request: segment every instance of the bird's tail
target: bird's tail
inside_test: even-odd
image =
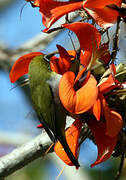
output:
[[[71,161],[76,167],[77,168],[81,167],[80,166],[79,162],[78,161],[73,154],[68,145],[65,138],[63,136],[62,138],[58,138],[64,149],[66,153]]]
[[[54,144],[57,140],[55,134],[52,132],[48,125],[43,119],[42,114],[40,119],[39,117],[40,122],[42,123],[43,127],[50,138],[53,142]]]

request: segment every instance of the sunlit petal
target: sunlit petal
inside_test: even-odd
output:
[[[91,163],[91,167],[95,167],[94,166],[103,162],[110,158],[115,147],[117,142],[117,137],[115,136],[116,137],[111,137],[106,135],[106,127],[105,123],[101,121],[96,121],[95,119],[91,119],[87,122],[88,124],[88,126],[91,130],[94,136],[96,144],[98,149],[98,154],[97,159],[92,165]]]
[[[122,0],[86,0],[84,3],[84,7],[89,8],[103,8],[108,5],[113,4],[120,6],[119,5],[121,4]]]
[[[44,31],[44,32],[48,31],[48,27],[49,29],[51,25],[55,23],[58,19],[64,15],[70,13],[68,12],[73,12],[73,11],[81,9],[83,5],[83,1],[78,2],[74,1],[65,2],[49,0],[41,0],[40,3],[40,11],[42,14],[42,19],[43,23],[46,28]]]
[[[66,24],[62,25],[62,26],[71,30],[77,35],[80,45],[80,47],[81,49],[86,51],[90,51],[94,50],[94,49],[99,47],[101,39],[101,36],[97,29],[92,25],[88,23],[75,22],[75,23],[70,24]]]
[[[20,77],[28,73],[28,67],[30,62],[33,58],[37,56],[42,55],[42,53],[40,52],[33,52],[31,53],[30,53],[20,57],[18,60],[16,60],[12,67],[11,71],[10,72],[10,76],[9,74],[10,78],[10,81],[13,83],[17,81]]]
[[[66,133],[66,140],[72,152],[76,159],[77,157],[78,159],[78,142],[81,129],[82,125],[82,124],[80,120],[76,119],[72,125],[67,129],[65,135]],[[55,144],[54,149],[54,150],[57,155],[62,160],[68,165],[71,166],[73,166],[72,162],[71,162],[63,148],[60,142],[59,141]]]
[[[114,79],[112,74],[110,74],[106,81],[99,85],[99,91],[102,93],[106,93],[119,86],[116,82],[115,84],[115,79]]]
[[[119,13],[115,10],[110,9],[112,8],[106,7],[103,9],[98,9],[96,8],[92,10],[93,9],[89,9],[85,8],[85,9],[95,21],[98,25],[105,29],[112,26],[116,23],[117,19],[117,18],[119,15]]]
[[[50,64],[51,70],[57,73],[62,75],[63,74],[70,69],[71,65],[71,62],[75,55],[76,54],[72,52],[74,51],[68,51],[63,47],[59,45],[57,45],[58,51],[59,51],[59,55],[60,55],[58,59],[56,56],[52,56],[50,60]],[[71,55],[72,53],[72,57]]]
[[[87,67],[90,62],[92,54],[93,53],[89,51],[85,51],[81,50],[80,57],[80,63],[85,67]]]
[[[97,98],[98,92],[97,86],[97,82],[93,76],[90,76],[90,77],[82,87],[75,91],[74,86],[74,82],[75,76],[73,72],[66,72],[62,77],[59,84],[59,93],[60,99],[65,108],[70,112],[77,114],[79,114],[85,112],[91,108],[95,102]]]
[[[100,98],[97,98],[97,99],[92,108],[93,113],[97,120],[99,121],[100,120],[101,112],[101,102]]]
[[[103,110],[106,122],[106,135],[111,136],[109,137],[113,137],[117,136],[121,129],[123,124],[123,120],[121,116],[118,112],[115,111],[110,109],[105,99],[106,98],[102,98],[102,102]]]

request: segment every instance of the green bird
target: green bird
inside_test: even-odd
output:
[[[40,55],[32,59],[29,65],[29,69],[28,71],[29,77],[29,81],[33,105],[39,119],[43,126],[45,130],[48,134],[51,139],[54,143],[58,140],[59,140],[68,156],[71,161],[76,167],[80,166],[77,159],[75,158],[68,145],[66,141],[65,134],[66,116],[66,112],[61,103],[59,98],[58,91],[58,86],[61,76],[61,75],[51,71],[49,63],[44,59],[44,55]]]

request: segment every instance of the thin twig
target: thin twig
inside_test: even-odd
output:
[[[57,177],[56,178],[55,180],[58,180],[59,178],[62,174],[66,166],[65,164],[64,166]]]

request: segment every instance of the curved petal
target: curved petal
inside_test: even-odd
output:
[[[119,83],[119,81],[115,79],[116,72],[116,68],[115,63],[114,65],[113,63],[109,65],[110,71],[113,76],[113,80],[116,80],[114,81]]]
[[[71,57],[67,51],[66,50],[66,49],[59,45],[57,45],[57,46],[60,56],[59,58],[55,57],[56,56],[51,57],[50,64],[51,70],[57,73],[62,75],[63,74],[70,69],[71,65]]]
[[[50,67],[52,71],[58,73],[58,74],[62,74],[59,64],[59,58],[55,57],[57,56],[52,56],[50,60]]]
[[[99,97],[98,97],[92,108],[93,113],[97,120],[98,122],[100,120],[101,114],[101,101]]]
[[[51,26],[53,24],[61,17],[64,15],[70,13],[68,12],[73,12],[73,11],[81,9],[83,5],[83,1],[77,2],[75,1],[63,2],[51,0],[41,0],[40,3],[40,11],[42,14],[42,21],[44,25],[47,28],[43,30],[45,31],[43,32],[47,32],[48,30]]]
[[[67,51],[71,58],[71,60],[74,60],[76,56],[76,51],[74,50],[69,50]]]
[[[117,19],[117,18],[119,15],[119,13],[115,10],[110,9],[112,8],[106,7],[104,9],[100,9],[94,8],[93,10],[86,8],[84,9],[89,13],[90,17],[91,15],[92,17],[98,25],[105,29],[110,27],[114,25],[116,23]]]
[[[62,103],[65,108],[70,112],[75,112],[76,95],[76,93],[73,87],[74,85],[75,74],[73,72],[69,71],[65,73],[64,73],[59,83],[59,96]]]
[[[71,24],[66,24],[62,25],[62,26],[71,30],[77,35],[80,45],[80,47],[81,49],[86,51],[90,51],[94,50],[94,49],[99,47],[101,39],[101,35],[97,29],[92,25],[88,23],[76,22]]]
[[[111,136],[109,137],[113,137],[117,136],[121,129],[123,125],[123,120],[120,114],[113,110],[111,110],[107,104],[106,100],[104,99],[106,98],[102,98],[102,104],[105,118],[106,122],[106,135]]]
[[[85,51],[81,50],[80,57],[80,63],[85,67],[87,67],[89,65],[91,58],[92,54],[93,53],[89,51]]]
[[[61,58],[64,58],[68,60],[69,63],[70,61],[70,56],[66,49],[60,45],[57,44],[56,46],[59,52]]]
[[[76,95],[77,99],[76,97],[76,108],[75,110],[76,114],[82,113],[85,112],[91,108],[96,101],[98,93],[98,90],[96,84],[97,86],[97,82],[93,76],[90,76],[90,77],[86,84],[84,85],[83,86],[83,87],[78,90],[77,89]]]
[[[72,152],[76,159],[77,157],[78,159],[78,145],[79,137],[82,125],[81,121],[77,119],[76,119],[72,125],[67,129],[65,135],[66,133],[66,140]],[[74,166],[68,157],[60,142],[59,141],[55,144],[54,149],[54,150],[57,155],[62,161],[65,161],[63,162],[70,166]]]
[[[101,1],[97,0],[86,0],[84,3],[84,7],[89,8],[103,8],[108,5],[113,4],[118,5],[116,6],[120,6],[122,2],[122,0],[99,0]]]
[[[105,161],[110,158],[115,147],[117,142],[117,138],[116,136],[114,137],[110,137],[106,135],[106,130],[105,132],[106,127],[105,123],[101,121],[97,121],[94,119],[90,119],[87,123],[89,128],[91,129],[92,133],[94,136],[98,150],[98,155],[96,160],[92,165],[91,163],[91,167],[95,167],[94,166],[99,164]]]
[[[71,65],[71,58],[68,52],[66,51],[66,49],[59,45],[56,45],[58,49],[62,61],[61,62],[62,63],[61,66],[63,66],[65,72],[68,71]],[[60,61],[59,62],[60,62]]]
[[[110,118],[108,122],[107,120],[106,129],[106,135],[113,137],[117,135],[118,135],[118,134],[120,131],[123,125],[123,120],[121,115],[117,112],[113,110],[110,110],[110,115],[111,121]],[[108,115],[108,113],[106,117],[107,119]]]
[[[106,81],[99,85],[98,88],[99,86],[99,91],[102,93],[106,93],[119,86],[118,83],[116,83],[115,79],[114,79],[112,74],[110,74]]]
[[[62,103],[65,108],[70,112],[77,114],[83,113],[90,109],[93,105],[95,102],[97,98],[98,93],[97,84],[97,83],[94,77],[92,76],[90,76],[88,80],[81,88],[76,91],[75,92],[74,86],[74,82],[75,76],[73,72],[66,72],[62,77],[59,84],[59,96]]]
[[[28,67],[30,62],[33,58],[37,56],[42,55],[42,53],[40,52],[33,52],[28,54],[27,54],[23,56],[21,56],[18,60],[17,59],[13,65],[9,75],[10,79],[11,82],[13,83],[17,81],[20,77],[28,73]]]

